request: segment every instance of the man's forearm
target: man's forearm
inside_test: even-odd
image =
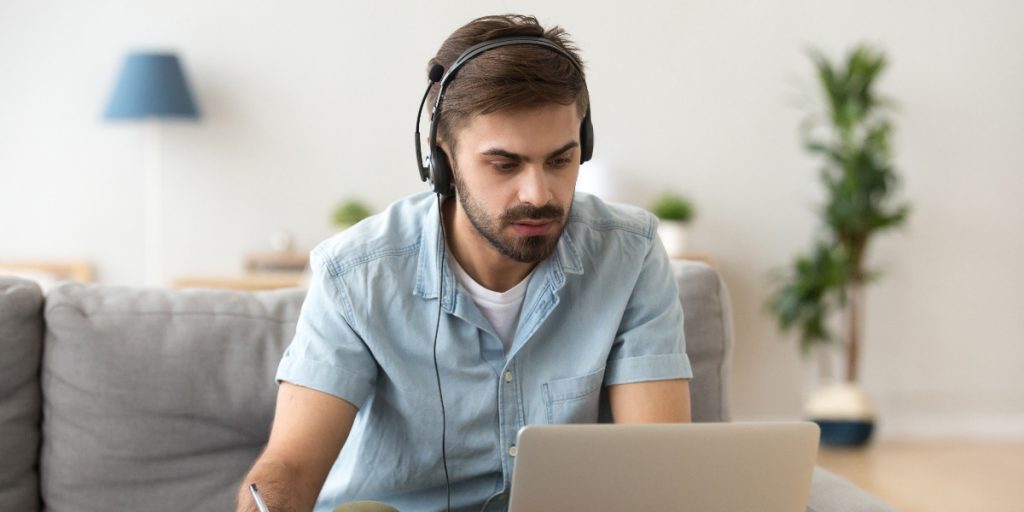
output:
[[[243,481],[237,496],[237,512],[258,512],[258,508],[253,498],[249,487],[251,483],[255,483],[263,500],[271,512],[302,512],[312,510],[318,493],[318,489],[311,489],[309,484],[303,482],[299,470],[282,462],[271,459],[264,455],[259,459]]]
[[[666,380],[641,382],[609,386],[608,390],[612,416],[615,423],[640,423],[691,422],[689,383],[688,379],[671,379]]]

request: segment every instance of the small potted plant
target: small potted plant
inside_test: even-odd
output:
[[[870,240],[878,233],[901,225],[909,213],[907,204],[894,204],[893,192],[898,182],[889,145],[891,124],[885,113],[888,102],[875,94],[872,87],[886,63],[884,55],[867,47],[858,47],[848,54],[845,65],[834,65],[819,53],[811,53],[825,98],[826,113],[812,116],[804,125],[805,149],[822,159],[820,176],[826,191],[826,201],[821,210],[822,226],[807,254],[799,255],[790,268],[779,273],[778,286],[766,305],[775,316],[782,331],[798,330],[802,355],[839,345],[845,354],[846,371],[841,381],[825,382],[812,393],[805,406],[805,414],[820,425],[822,443],[859,447],[867,443],[874,428],[876,413],[867,396],[858,385],[863,315],[863,294],[865,286],[879,277],[879,272],[866,267],[866,255]],[[831,375],[830,360],[821,369],[821,374],[828,379]],[[842,326],[838,334],[833,331],[836,320]]]
[[[333,211],[332,222],[335,227],[342,231],[348,228],[373,214],[368,206],[360,200],[356,199],[347,199],[340,202]]]
[[[683,258],[687,251],[687,226],[693,219],[695,214],[693,206],[689,199],[681,195],[673,193],[666,193],[656,198],[651,207],[651,212],[659,218],[658,234],[669,256],[675,258]]]

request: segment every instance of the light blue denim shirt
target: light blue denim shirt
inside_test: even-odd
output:
[[[446,415],[446,451],[454,510],[505,510],[515,459],[518,430],[529,423],[589,423],[609,420],[605,385],[693,377],[684,342],[682,310],[666,253],[655,233],[656,218],[640,208],[605,203],[595,197],[577,192],[564,230],[552,255],[540,262],[529,283],[513,344],[507,355],[497,334],[458,282],[444,257],[443,288],[439,290],[439,214],[435,195],[427,192],[399,201],[381,213],[319,244],[311,253],[312,280],[293,339],[280,364],[277,379],[329,393],[356,405],[359,410],[350,434],[321,491],[315,511],[329,511],[340,503],[364,499],[379,500],[405,511],[446,509],[446,492],[442,461],[442,419],[433,359],[433,340],[440,294],[442,313],[436,347]]]

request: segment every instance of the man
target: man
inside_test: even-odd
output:
[[[451,34],[430,64],[431,74],[450,73],[429,89],[432,104],[438,105],[431,136],[437,144],[433,165],[450,164],[455,194],[448,198],[441,173],[433,177],[442,195],[426,193],[399,201],[383,212],[318,245],[311,253],[312,280],[292,344],[284,354],[277,376],[280,386],[273,428],[267,448],[248,475],[239,494],[240,510],[254,510],[247,485],[255,481],[271,510],[324,510],[354,500],[378,500],[402,510],[504,510],[515,459],[517,430],[529,423],[618,422],[688,422],[690,417],[688,381],[692,374],[685,351],[682,313],[666,254],[655,234],[654,216],[637,208],[609,205],[574,190],[581,161],[588,156],[589,99],[579,58],[561,28],[545,30],[531,17],[509,15],[478,18]],[[475,44],[512,36],[541,37],[558,49],[531,42],[508,44],[479,53],[451,75],[456,59]]]

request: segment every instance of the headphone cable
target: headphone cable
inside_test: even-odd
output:
[[[441,200],[441,194],[437,194],[437,199],[439,219],[439,241],[438,272],[439,276],[438,309],[433,344],[433,359],[441,407],[442,429],[442,458],[446,485],[447,511],[451,512],[451,493],[449,473],[446,456],[446,415],[437,355],[437,342],[443,302],[443,263],[446,256],[446,240]]]

